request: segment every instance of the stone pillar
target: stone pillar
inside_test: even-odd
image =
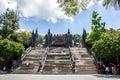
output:
[[[73,62],[72,67],[72,72],[75,73],[75,62]]]
[[[48,35],[46,33],[45,38],[45,44],[44,44],[46,48],[48,44]]]
[[[68,46],[72,47],[72,35],[70,34],[70,30],[68,28],[68,32],[66,36],[67,40],[67,47],[70,47]]]
[[[52,33],[51,35],[50,30],[49,28],[48,33],[45,37],[46,41],[45,42],[45,47],[51,47],[52,45]]]
[[[30,46],[33,47],[35,46],[35,41],[34,30],[32,32],[32,36],[30,42]]]
[[[38,40],[38,29],[36,27],[35,39],[35,46],[38,46],[39,41]]]
[[[36,33],[34,33],[34,29],[32,32],[32,36],[30,42],[30,46],[33,47],[37,46],[39,42],[38,39],[38,30],[36,28]]]
[[[86,46],[86,38],[87,34],[85,29],[83,29],[82,40],[81,39],[82,48],[85,48]]]

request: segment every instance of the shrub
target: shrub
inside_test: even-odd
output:
[[[3,40],[0,40],[0,55],[3,59],[8,60],[12,60],[16,58],[21,56],[21,54],[25,52],[25,49],[23,45],[19,43],[7,40],[7,39]]]

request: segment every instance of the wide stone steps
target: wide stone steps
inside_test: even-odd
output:
[[[41,73],[46,74],[71,74],[72,72],[72,70],[71,65],[66,65],[68,66],[64,65],[51,65],[53,66],[49,65],[50,66],[46,65],[43,72]]]
[[[49,68],[49,70],[57,68],[58,69],[71,69],[71,65],[64,66],[66,65],[62,66],[55,65],[49,66],[51,65],[45,65],[44,70],[48,70]]]
[[[97,72],[96,67],[94,63],[93,59],[89,54],[86,48],[81,48],[73,47],[75,48],[71,48],[71,51],[74,56],[76,67],[75,65],[76,69],[76,74],[96,74]]]
[[[39,60],[37,61],[42,60],[42,57],[40,58],[41,57],[26,57],[25,56],[24,61],[28,60],[31,61],[36,61]]]
[[[93,66],[89,66],[84,65],[80,66],[77,66],[75,67],[80,69],[78,70],[97,70],[95,68],[97,67]]]
[[[56,53],[58,54],[54,53],[55,54],[48,53],[48,56],[54,56],[52,57],[57,56],[61,56],[61,57],[65,56],[69,56],[69,54],[64,54],[58,53],[60,54]]]
[[[22,74],[97,74],[96,66],[95,65],[93,59],[88,53],[86,48],[81,48],[73,47],[70,49],[72,54],[74,58],[75,64],[75,72],[73,73],[72,65],[70,57],[70,55],[67,48],[60,47],[56,48],[56,47],[54,48],[50,48],[49,50],[49,54],[48,52],[47,57],[45,61],[44,67],[42,72],[37,72],[38,69],[40,65],[40,61],[41,63],[44,57],[45,48],[36,48],[30,51],[30,53],[26,55],[26,56],[23,60],[19,67],[13,72],[11,73]]]
[[[46,74],[50,75],[57,74],[63,74],[61,75],[66,74],[70,74],[74,73],[69,70],[66,71],[59,71],[55,72],[51,71],[46,71],[42,72],[42,74]]]
[[[47,56],[47,58],[45,62],[45,66],[43,70],[42,74],[71,74],[72,72],[72,68],[71,63],[70,56],[68,52],[68,49],[66,48],[58,48],[54,49],[56,48],[51,48]]]
[[[96,70],[86,70],[82,71],[79,71],[74,74],[98,74]]]
[[[37,48],[32,50],[28,53],[30,54],[27,54],[18,68],[13,72],[11,73],[15,73],[18,74],[16,73],[23,74],[30,74],[28,73],[32,74],[30,73],[34,74],[38,72],[37,71],[40,65],[40,63],[43,58],[44,54],[43,50],[46,50],[43,48]]]
[[[64,58],[62,59],[66,58],[70,58],[70,56],[68,55],[48,55],[47,58],[50,59],[48,58],[52,59],[50,58],[54,59],[53,58],[55,59],[60,58],[60,59]]]

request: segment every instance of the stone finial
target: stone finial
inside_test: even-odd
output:
[[[48,34],[50,34],[50,27],[48,30]]]
[[[34,35],[34,30],[33,28],[32,35]]]
[[[68,34],[70,34],[70,29],[68,29]]]

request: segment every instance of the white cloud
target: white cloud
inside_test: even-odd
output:
[[[98,0],[98,4],[101,5],[102,5],[104,0]]]
[[[93,0],[91,0],[87,7],[88,8],[94,5],[95,3],[94,4]]]
[[[47,20],[50,21],[54,23],[54,24],[58,21],[54,18],[52,17]]]
[[[0,0],[0,9],[6,9],[6,8],[8,4],[7,0]]]
[[[91,7],[96,4],[100,6],[102,5],[104,0],[90,0],[90,2],[87,7],[87,8]]]
[[[66,16],[62,10],[61,9],[60,7],[59,9],[59,3],[58,5],[57,0],[0,0],[0,11],[2,10],[6,10],[4,9],[8,8],[16,10],[18,8],[20,12],[23,16],[27,18],[32,17],[34,17],[36,20],[36,18],[40,20],[44,20],[54,22],[52,23],[56,23],[58,19],[66,19],[70,21],[71,23],[75,20],[71,17]],[[89,0],[87,1],[91,1],[87,7],[88,8],[92,6],[93,4],[94,6],[94,2],[92,2],[96,0]],[[102,3],[103,0],[98,0],[100,1],[99,4],[103,4]]]
[[[27,18],[32,17],[42,20],[45,20],[50,21],[54,23],[58,22],[57,21],[57,19],[66,19],[71,21],[72,23],[73,21],[74,20],[70,18],[65,15],[63,11],[59,8],[59,3],[58,5],[57,0],[46,0],[48,1],[44,0],[0,0],[0,9],[5,9],[7,8],[14,9],[14,10],[18,7],[19,10],[22,15]]]
[[[13,9],[15,9],[17,5],[17,4],[16,0],[0,0],[0,10],[4,10],[8,8]]]

